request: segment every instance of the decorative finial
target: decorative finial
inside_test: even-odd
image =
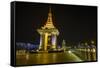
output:
[[[49,13],[51,13],[51,6],[49,6]]]

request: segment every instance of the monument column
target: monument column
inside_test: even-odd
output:
[[[42,47],[43,43],[43,37],[41,33],[40,36],[40,40],[39,51]]]
[[[56,49],[56,43],[57,37],[58,36],[54,35],[52,37],[52,48],[55,49]]]
[[[45,33],[45,37],[44,41],[45,39],[44,44],[44,51],[47,51],[48,41],[48,33]]]

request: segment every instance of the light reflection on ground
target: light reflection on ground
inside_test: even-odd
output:
[[[77,56],[70,51],[71,52],[67,51],[69,52],[65,51],[67,52],[53,53],[37,53],[39,54],[35,53],[31,54],[19,55],[16,56],[16,65],[26,65],[39,64],[44,64],[57,63],[70,62],[81,62],[82,60]]]

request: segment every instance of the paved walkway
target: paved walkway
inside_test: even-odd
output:
[[[82,60],[80,58],[70,51],[66,51],[68,52],[56,53],[42,53],[36,54],[32,53],[34,54],[21,55],[17,56],[16,59],[16,64],[19,65],[26,65],[39,64],[44,64],[57,63],[71,62],[81,62]]]

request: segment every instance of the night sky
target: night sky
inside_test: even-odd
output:
[[[35,3],[17,2],[16,3],[16,17],[15,15],[16,19],[16,42],[27,42],[37,44],[39,44],[39,40],[40,36],[38,32],[37,33],[37,29],[41,28],[41,26],[42,26],[46,23],[49,7],[50,6],[51,6],[53,19],[53,23],[56,28],[58,28],[58,29],[60,33],[58,37],[58,44],[61,44],[63,39],[67,41],[65,42],[77,43],[81,41],[94,40],[96,40],[97,36],[97,7],[95,6],[79,6],[71,5],[67,5],[49,4]]]

